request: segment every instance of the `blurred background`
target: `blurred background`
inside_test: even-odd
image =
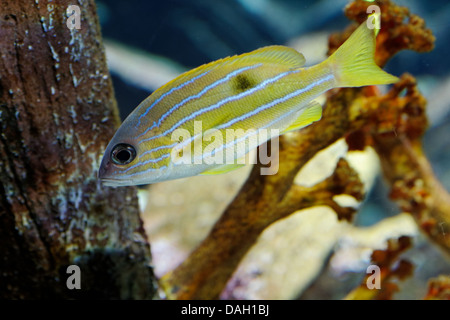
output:
[[[292,46],[304,54],[309,66],[325,59],[328,34],[343,29],[349,22],[342,12],[348,0],[130,0],[126,1],[106,0],[97,2],[109,65],[122,120],[153,91],[182,72],[219,58],[250,51],[266,45],[279,44]],[[414,276],[399,284],[401,290],[394,297],[400,299],[420,299],[425,295],[427,279],[450,271],[450,264],[436,247],[431,244],[420,234],[411,218],[401,212],[387,197],[388,191],[379,175],[377,157],[369,150],[362,153],[348,155],[367,184],[368,194],[366,201],[362,204],[353,224],[338,223],[332,211],[326,208],[318,208],[297,214],[271,227],[262,235],[261,240],[247,256],[221,296],[228,299],[341,299],[361,281],[369,264],[369,256],[374,248],[383,248],[386,239],[404,234],[414,237],[414,246],[404,256],[416,266]],[[155,269],[158,275],[162,275],[182,261],[207,233],[217,218],[245,180],[249,167],[233,173],[211,177],[197,177],[161,183],[140,189],[140,197],[145,225],[152,247]],[[450,1],[396,0],[395,3],[406,6],[414,13],[424,18],[436,37],[435,50],[429,53],[401,52],[385,66],[389,72],[398,75],[408,71],[418,79],[420,89],[429,102],[428,109],[430,128],[425,137],[424,146],[435,171],[446,188],[450,190],[450,84],[450,21]],[[340,140],[310,165],[333,170],[337,157],[346,155],[346,145]],[[299,183],[319,180],[325,177],[313,177],[299,173]]]

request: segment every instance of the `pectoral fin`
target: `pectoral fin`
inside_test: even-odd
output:
[[[299,116],[282,132],[284,133],[303,128],[307,126],[316,121],[320,120],[322,115],[322,108],[321,104],[313,100],[307,105],[305,109],[299,112]]]

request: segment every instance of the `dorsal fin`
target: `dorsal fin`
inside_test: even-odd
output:
[[[289,47],[278,45],[273,45],[260,48],[250,52],[239,55],[236,55],[220,59],[200,66],[184,73],[164,85],[155,91],[161,92],[166,88],[172,86],[176,83],[181,83],[198,75],[206,71],[213,69],[226,63],[250,62],[251,63],[271,63],[285,66],[289,68],[296,69],[304,66],[306,61],[303,55],[294,49]]]
[[[304,66],[306,61],[303,55],[294,49],[289,47],[277,45],[273,45],[260,48],[251,52],[242,54],[238,56],[230,57],[230,62],[233,60],[241,62],[247,61],[268,63],[272,63],[286,66],[290,68],[296,69]]]

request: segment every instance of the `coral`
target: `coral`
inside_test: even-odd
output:
[[[384,300],[391,299],[393,294],[398,290],[398,286],[391,280],[394,278],[403,279],[412,275],[413,271],[413,267],[412,263],[406,260],[398,260],[399,255],[409,248],[412,245],[411,238],[403,236],[397,239],[388,239],[386,250],[374,250],[371,257],[372,264],[378,267],[380,271],[380,280],[379,288],[370,288],[367,284],[370,279],[371,275],[367,275],[359,287],[355,289],[347,295],[346,299],[351,300]]]
[[[426,296],[425,295],[425,299],[430,300],[450,300],[450,276],[448,275],[442,275],[438,277],[430,280],[429,285],[429,289]]]

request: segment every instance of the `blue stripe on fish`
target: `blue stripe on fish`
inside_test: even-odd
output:
[[[143,114],[139,116],[137,126],[139,126],[142,118],[146,116],[150,110],[164,98],[176,91],[192,83],[197,80],[206,75],[211,71],[209,70],[183,83],[178,86],[171,89],[170,90],[163,94],[157,99],[148,107],[147,108]]]
[[[217,129],[222,129],[234,124],[235,123],[246,119],[257,114],[262,111],[263,111],[280,103],[284,102],[310,90],[316,86],[333,79],[333,75],[327,75],[326,77],[319,80],[305,87],[295,91],[281,98],[276,99],[271,102],[261,106],[239,117],[233,119],[217,127]]]
[[[162,160],[167,158],[170,157],[170,153],[166,153],[168,154],[164,154],[158,158],[152,159],[147,160],[141,163],[138,163],[130,167],[125,170],[122,171],[122,173],[126,173],[131,170],[137,167],[151,163],[157,163]]]
[[[142,153],[141,156],[142,157],[147,154],[149,154],[157,151],[162,149],[166,149],[174,147],[177,143],[176,141],[174,144],[168,145],[163,145],[150,150],[148,150]]]
[[[312,89],[316,86],[321,84],[327,81],[333,80],[334,76],[332,75],[327,75],[327,76],[305,87],[295,91],[285,96],[263,105],[239,117],[233,119],[224,124],[217,127],[216,130],[224,129],[229,126],[235,123],[246,119],[251,116],[255,115],[262,111],[293,98],[308,91]],[[226,149],[234,143],[238,144],[237,143],[251,136],[251,132],[240,139],[234,140],[227,144],[213,150],[210,154],[212,156],[216,151],[220,151],[222,149]],[[293,113],[298,112],[298,108],[291,111],[282,115],[271,122],[267,125],[260,129],[264,129],[285,118]],[[185,144],[189,143],[194,139],[191,138],[182,143]],[[201,159],[203,159],[205,155],[201,155]],[[257,132],[260,132],[258,128]]]
[[[164,170],[168,168],[167,166],[161,166],[163,167],[155,168],[150,168],[146,170],[133,173],[127,175],[129,176],[132,177],[130,176],[135,176],[145,174],[153,171],[157,171]]]
[[[138,139],[146,134],[155,127],[161,126],[163,120],[167,118],[171,114],[180,107],[186,103],[192,100],[201,98],[205,93],[223,83],[227,82],[231,78],[245,71],[256,68],[262,66],[262,63],[244,67],[236,70],[228,74],[224,77],[203,88],[200,92],[194,95],[188,97],[184,99],[180,102],[176,104],[165,113],[158,119],[158,123],[154,123],[151,127],[147,128],[144,132],[136,137]],[[159,100],[163,97],[161,96],[158,100]],[[191,81],[195,79],[196,78],[189,80]],[[166,93],[169,94],[169,92]],[[147,140],[142,140],[145,141]]]
[[[222,144],[221,149],[227,148],[236,142],[237,143],[242,141],[257,133],[262,130],[269,128],[277,122],[282,120],[287,117],[291,116],[292,115],[299,111],[295,109],[283,114],[279,117],[269,123],[261,128],[255,131],[253,131],[243,137],[240,138],[236,140],[234,140],[224,146]],[[327,81],[332,80],[334,76],[333,75],[329,75],[322,79],[321,79],[315,83],[314,82],[315,85],[319,85]],[[312,89],[313,85],[313,84],[312,84],[308,86],[297,91],[303,90],[306,91]],[[288,95],[280,99],[285,99]],[[217,149],[212,150],[215,152],[216,150]],[[202,160],[204,156],[202,154]]]
[[[226,99],[221,100],[215,104],[197,111],[179,121],[169,129],[162,133],[146,139],[139,141],[139,144],[143,142],[153,140],[163,136],[175,130],[177,127],[198,116],[209,111],[216,109],[229,102],[233,101],[238,100],[244,97],[252,94],[257,91],[265,88],[269,84],[275,82],[283,77],[293,73],[299,72],[299,70],[294,70],[292,71],[288,71],[280,74],[272,78],[266,80],[261,83],[257,86],[241,93],[237,95],[225,98]]]

